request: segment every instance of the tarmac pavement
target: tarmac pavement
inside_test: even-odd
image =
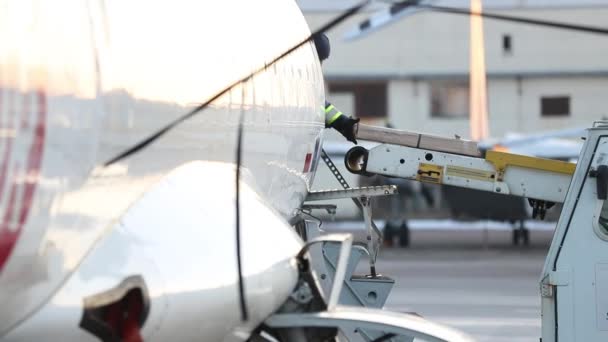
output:
[[[415,312],[431,320],[462,330],[481,342],[524,342],[539,341],[541,334],[540,301],[538,284],[544,260],[552,235],[552,231],[531,231],[531,247],[511,246],[510,231],[471,231],[411,230],[411,248],[382,248],[377,263],[377,272],[395,279],[396,283],[385,305],[387,309],[403,312]],[[358,273],[368,273],[366,260],[362,260]],[[362,237],[362,233],[357,230],[355,236]]]
[[[395,279],[396,283],[385,305],[388,309],[404,312],[415,312],[431,320],[448,325],[468,333],[479,341],[505,341],[518,342],[539,341],[541,328],[538,283],[547,248],[457,248],[453,246],[447,249],[442,247],[405,249],[399,248],[385,248],[381,250],[377,266],[379,272]],[[365,273],[365,261],[360,266]]]

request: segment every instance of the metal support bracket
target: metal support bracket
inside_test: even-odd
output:
[[[382,276],[373,277],[362,275],[355,275],[354,273],[359,262],[362,257],[368,253],[362,246],[354,245],[347,265],[343,289],[339,299],[339,304],[366,307],[382,308],[383,307],[394,284],[394,280],[388,277]],[[324,279],[333,279],[333,273],[337,266],[336,261],[339,253],[337,244],[325,244],[323,247],[323,260],[325,264],[325,269],[328,274]],[[324,287],[329,288],[326,284]]]
[[[351,198],[359,198],[364,197],[368,198],[372,197],[381,196],[392,195],[397,193],[397,187],[393,185],[387,185],[383,186],[378,186],[354,188],[339,190],[331,190],[313,191],[309,192],[306,201],[317,201],[338,199]]]
[[[362,210],[367,231],[367,248],[370,255],[369,261],[370,263],[370,272],[372,277],[376,277],[376,269],[375,264],[379,249],[382,242],[382,233],[374,224],[372,220],[371,197],[378,196],[392,195],[397,193],[397,187],[394,185],[388,185],[384,186],[377,186],[371,187],[353,188],[341,190],[334,190],[310,192],[306,201],[312,201],[347,198],[357,198]]]
[[[376,277],[376,261],[379,249],[382,242],[382,234],[372,223],[372,211],[370,199],[367,197],[361,197],[360,202],[362,206],[365,225],[366,225],[367,233],[366,237],[367,247],[369,254],[370,273],[372,277]]]
[[[337,257],[336,266],[332,283],[331,290],[326,297],[327,306],[328,310],[333,309],[338,303],[345,277],[352,245],[352,234],[326,234],[328,235],[319,236],[306,242],[300,251],[297,256],[298,259],[302,258],[314,244],[333,242],[334,243],[340,243],[339,254]]]
[[[313,210],[325,210],[328,214],[332,215],[336,215],[337,205],[331,204],[305,204],[307,205],[302,205],[301,209],[305,212],[309,212]]]
[[[362,257],[370,255],[363,245],[352,245],[343,280],[343,285],[338,300],[338,305],[347,305],[357,307],[368,307],[382,309],[394,284],[394,280],[384,276],[373,277],[362,275],[353,275]],[[313,272],[314,276],[324,298],[328,299],[334,285],[335,275],[338,265],[338,260],[340,253],[340,245],[333,243],[324,243],[320,245],[311,246],[309,250]],[[344,336],[351,341],[360,341],[364,335],[363,341],[369,341],[382,335],[360,329],[357,333],[350,331],[343,331]],[[308,237],[315,239],[321,235],[317,222],[307,221],[306,228]]]

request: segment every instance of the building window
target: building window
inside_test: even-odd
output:
[[[469,85],[467,81],[449,80],[438,81],[429,81],[430,89],[430,95],[431,103],[430,107],[431,113],[431,117],[436,118],[467,118],[469,114]]]
[[[552,97],[541,97],[541,116],[566,116],[570,115],[570,96],[554,96]]]
[[[355,113],[345,113],[348,115],[353,115],[360,118],[383,118],[387,116],[387,82],[372,82],[358,83],[354,82],[344,83],[334,82],[329,84],[329,93],[349,93],[353,95],[354,99]],[[330,103],[332,98],[327,98]]]
[[[502,46],[503,52],[505,55],[509,55],[512,54],[512,42],[511,35],[507,34],[504,34],[502,37]]]

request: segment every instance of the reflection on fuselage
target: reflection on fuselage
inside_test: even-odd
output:
[[[313,46],[309,43],[243,85],[236,87],[198,115],[180,125],[143,151],[109,168],[101,166],[104,162],[210,98],[215,92],[259,67],[309,34],[308,27],[294,2],[275,0],[262,3],[246,1],[199,2],[195,1],[146,3],[146,11],[140,11],[141,3],[133,1],[112,1],[88,4],[75,0],[56,1],[52,3],[18,0],[8,1],[0,15],[0,40],[4,41],[0,55],[0,107],[2,151],[9,149],[8,141],[28,140],[19,126],[11,126],[24,108],[9,103],[23,103],[26,95],[39,90],[44,94],[46,110],[41,164],[37,173],[27,175],[37,187],[29,206],[29,214],[0,272],[0,305],[11,310],[0,310],[0,335],[42,304],[74,270],[83,258],[132,204],[170,171],[187,162],[198,160],[234,162],[237,121],[244,114],[243,164],[252,181],[250,186],[283,217],[290,217],[302,202],[314,172],[305,167],[307,155],[316,155],[322,132],[323,80]],[[8,211],[10,192],[6,187],[1,191],[0,214]],[[25,157],[12,157],[1,160],[13,162]],[[16,176],[10,175],[5,178],[12,183]],[[213,197],[214,193],[205,193],[200,196]]]

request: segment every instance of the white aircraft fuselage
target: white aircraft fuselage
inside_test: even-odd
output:
[[[227,94],[138,153],[106,167],[104,163],[203,102],[228,85],[257,69],[311,34],[306,23],[294,1],[99,1],[62,0],[50,2],[7,0],[0,3],[0,187],[0,337],[10,341],[53,340],[96,341],[100,339],[85,328],[85,309],[111,301],[111,297],[137,282],[148,302],[138,304],[138,329],[120,327],[118,334],[136,334],[147,340],[240,340],[283,302],[295,286],[297,272],[293,257],[303,244],[286,223],[302,204],[316,169],[322,135],[324,90],[321,70],[313,44],[307,44]],[[243,114],[243,166],[241,214],[243,272],[250,320],[241,324],[238,302],[235,239],[235,170],[237,122]]]

